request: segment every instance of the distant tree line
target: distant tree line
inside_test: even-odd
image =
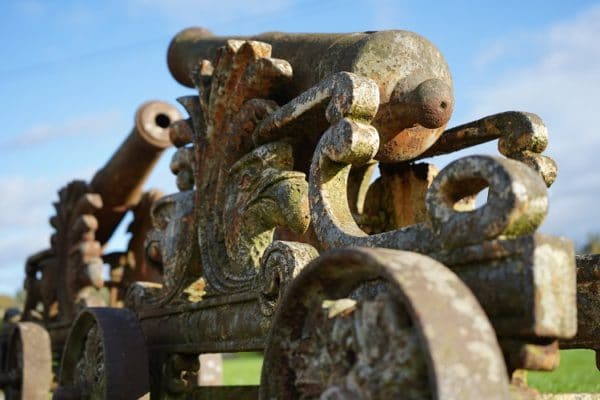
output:
[[[593,253],[595,254],[600,253],[600,233],[596,233],[592,234],[589,234],[587,239],[583,246],[580,247],[579,252],[581,253],[588,254]]]

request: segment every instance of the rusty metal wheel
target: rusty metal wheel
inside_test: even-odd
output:
[[[41,325],[31,322],[18,322],[8,329],[5,353],[3,359],[2,373],[0,375],[6,400],[29,399],[35,400],[48,398],[52,381],[52,363],[50,337],[47,331]]]
[[[474,297],[457,276],[441,264],[425,256],[410,252],[382,249],[348,248],[328,252],[307,266],[291,284],[274,318],[266,349],[261,381],[261,399],[456,399],[469,400],[510,398],[508,377],[493,328]]]
[[[144,336],[135,314],[130,309],[98,308],[88,308],[79,314],[71,329],[63,355],[58,389],[54,393],[54,399],[137,399],[149,393],[148,359]]]

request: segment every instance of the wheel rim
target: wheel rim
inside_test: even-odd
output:
[[[509,399],[508,379],[493,329],[472,294],[453,273],[436,261],[418,254],[393,250],[356,248],[331,251],[312,263],[292,282],[275,317],[267,343],[261,383],[261,398],[309,399],[314,398],[396,398],[400,392],[401,398],[418,399]],[[320,310],[324,300],[347,299],[357,299],[355,309],[341,307],[341,314],[325,318]],[[328,360],[322,347],[336,348],[339,353],[331,355],[333,369],[327,371]],[[357,347],[362,342],[363,351],[344,361],[343,352]],[[354,326],[352,336],[342,334],[348,326]],[[382,346],[389,347],[391,355],[381,351]],[[365,352],[375,351],[373,358],[365,357]],[[316,353],[322,358],[309,364]],[[365,323],[370,317],[375,323]]]
[[[14,326],[9,339],[6,370],[15,378],[13,384],[6,388],[6,399],[47,399],[52,381],[52,364],[50,338],[47,331],[41,326],[32,322],[19,322]]]
[[[143,333],[134,313],[128,309],[88,308],[79,315],[71,329],[63,355],[58,389],[55,394],[55,399],[79,398],[86,399],[122,399],[139,398],[149,392],[148,358]]]

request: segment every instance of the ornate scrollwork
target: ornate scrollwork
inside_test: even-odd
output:
[[[570,337],[575,327],[572,312],[555,313],[551,323],[543,323],[539,315],[549,312],[545,308],[526,301],[519,303],[517,314],[524,316],[518,323],[505,318],[506,313],[496,308],[497,301],[487,301],[488,266],[499,274],[522,275],[527,288],[548,296],[544,303],[549,304],[560,297],[565,310],[574,310],[572,263],[564,261],[564,270],[559,267],[560,262],[542,262],[542,253],[553,252],[552,260],[567,260],[573,249],[568,243],[554,240],[550,246],[542,245],[550,239],[535,233],[547,213],[547,186],[554,180],[553,161],[541,154],[547,143],[547,132],[541,120],[533,114],[513,112],[500,114],[469,124],[457,131],[450,129],[442,137],[440,147],[421,141],[417,157],[434,154],[453,146],[468,146],[500,138],[499,150],[510,158],[473,156],[460,159],[440,172],[426,164],[421,168],[409,162],[398,165],[389,164],[382,168],[383,183],[378,188],[382,194],[393,192],[396,187],[390,187],[391,179],[399,178],[398,193],[409,195],[394,212],[402,211],[402,203],[411,206],[407,224],[393,226],[383,214],[391,210],[371,202],[370,193],[361,198],[369,168],[380,155],[382,136],[375,127],[375,117],[379,115],[376,84],[370,79],[343,72],[331,76],[300,95],[264,119],[255,131],[255,140],[269,140],[293,137],[295,129],[302,120],[318,120],[317,114],[330,125],[322,134],[313,153],[309,183],[309,195],[313,227],[318,241],[317,246],[324,249],[352,246],[380,247],[408,250],[430,255],[452,267],[466,280],[494,320],[497,328],[521,326],[520,335],[535,335],[543,331],[551,337]],[[535,277],[549,274],[557,278],[560,274],[564,271],[570,289],[559,293],[549,283],[553,278],[542,280]],[[475,194],[487,187],[489,191],[487,202],[475,210]],[[539,161],[542,168],[533,168],[509,158],[518,159],[529,155]],[[508,293],[513,291],[508,289],[500,296],[508,302]],[[469,261],[454,255],[469,253]]]
[[[271,46],[260,42],[246,42],[231,40],[220,50],[214,64],[206,60],[199,63],[192,76],[200,95],[179,99],[191,115],[190,120],[177,123],[172,129],[171,136],[179,147],[170,167],[177,176],[178,187],[185,192],[167,197],[157,203],[154,210],[156,228],[147,243],[148,255],[164,264],[164,285],[174,296],[199,275],[207,277],[207,291],[236,291],[253,286],[263,252],[272,241],[275,226],[283,226],[300,233],[306,230],[310,221],[308,212],[307,185],[304,174],[292,171],[294,158],[292,145],[282,140],[256,146],[251,135],[259,121],[279,107],[271,98],[289,79],[292,69],[286,61],[269,58]],[[197,237],[198,247],[187,242],[190,237]],[[189,234],[193,224],[198,234]],[[201,258],[199,263],[193,260],[193,256]],[[173,225],[175,219],[184,225]]]
[[[161,306],[167,302],[171,302],[183,295],[183,291],[200,272],[196,235],[196,225],[194,217],[194,191],[185,191],[162,197],[153,204],[151,212],[153,224],[153,229],[149,232],[145,242],[146,258],[149,264],[162,271],[162,284],[143,282],[137,282],[130,287],[126,296],[129,306],[134,307],[142,306],[147,307]]]
[[[259,293],[258,298],[262,313],[269,316],[273,314],[284,293],[287,286],[291,281],[309,262],[318,257],[318,253],[316,249],[310,245],[304,243],[281,241],[274,241],[265,251],[261,260],[260,269],[258,276],[258,285]]]
[[[158,283],[162,281],[162,263],[153,263],[147,259],[145,245],[146,237],[152,229],[151,211],[153,203],[162,197],[163,193],[156,189],[143,193],[138,204],[132,208],[133,220],[128,226],[127,231],[131,236],[126,251],[118,251],[102,255],[104,262],[110,266],[110,280],[105,283],[110,290],[110,306],[122,306],[125,300],[128,287],[138,281]]]
[[[307,229],[309,222],[308,202],[304,174],[292,170],[292,147],[284,142],[274,142],[259,147],[242,158],[231,167],[229,174],[231,182],[240,182],[226,186],[225,201],[223,213],[225,241],[228,256],[232,262],[232,271],[226,271],[232,278],[248,271],[253,272],[257,270],[265,248],[272,242],[274,226],[284,226],[296,232],[302,233]]]
[[[59,191],[59,201],[55,203],[56,215],[49,220],[56,231],[51,238],[51,251],[40,259],[32,258],[28,268],[32,274],[29,278],[32,284],[37,271],[41,272],[40,284],[41,300],[44,306],[44,319],[68,321],[72,320],[78,311],[77,304],[98,304],[103,302],[93,291],[84,290],[89,287],[99,288],[103,286],[101,246],[95,239],[95,233],[99,223],[93,213],[102,207],[102,201],[100,196],[91,192],[89,185],[82,181],[74,181]],[[32,307],[35,300],[30,300]]]
[[[498,139],[498,149],[501,154],[509,158],[523,162],[539,173],[548,187],[555,181],[557,174],[557,166],[555,161],[551,158],[542,154],[548,144],[548,130],[540,117],[532,113],[515,111],[509,111],[489,116],[449,129],[427,150],[418,158],[423,158],[448,153],[496,139]]]
[[[367,123],[362,115],[356,116],[350,115],[335,122],[323,135],[315,151],[311,171],[309,194],[315,230],[324,248],[353,245],[378,246],[401,249],[408,249],[429,253],[440,248],[462,246],[486,239],[492,239],[502,235],[515,236],[532,233],[539,226],[547,211],[547,198],[545,185],[539,175],[523,165],[510,160],[479,156],[466,157],[445,168],[434,180],[427,192],[429,221],[415,224],[400,229],[369,236],[357,224],[351,211],[347,197],[347,183],[351,167],[363,165],[371,161],[379,146],[379,137],[375,128]],[[475,211],[463,212],[453,208],[462,199],[473,195],[490,185],[490,195],[485,206]],[[463,229],[470,224],[479,226],[483,234],[472,234],[472,229]],[[362,110],[370,106],[369,96],[364,96],[365,105]],[[440,229],[447,233],[438,235]]]
[[[276,225],[289,225],[293,229],[303,232],[308,226],[308,205],[306,199],[306,184],[302,174],[291,172],[293,160],[291,149],[285,142],[273,143],[255,148],[251,135],[257,123],[277,107],[272,100],[248,100],[254,98],[268,99],[274,88],[284,82],[291,73],[291,67],[285,61],[270,59],[270,46],[259,42],[228,41],[218,54],[210,84],[199,88],[203,122],[194,120],[197,169],[202,172],[197,176],[198,234],[204,271],[210,283],[218,290],[238,290],[251,285],[259,265],[259,258],[272,240],[273,231]]]
[[[533,233],[541,223],[546,215],[548,208],[547,190],[543,181],[535,171],[513,160],[484,156],[469,156],[455,161],[442,170],[433,182],[427,194],[427,208],[438,239],[444,243],[444,247],[464,246],[499,237],[517,237]],[[487,202],[476,210],[465,212],[457,211],[453,206],[462,198],[476,194],[485,187],[489,188]]]

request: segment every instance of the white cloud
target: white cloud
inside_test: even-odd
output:
[[[0,186],[2,193],[0,200],[0,293],[13,294],[22,284],[24,263],[28,256],[49,246],[49,238],[52,231],[47,218],[53,213],[52,202],[57,199],[58,179],[49,182],[39,178],[30,178],[23,176],[0,176]]]
[[[0,173],[0,293],[14,294],[17,289],[21,287],[24,275],[23,269],[26,258],[34,253],[49,247],[49,240],[53,230],[49,223],[49,218],[56,213],[53,205],[58,199],[58,190],[75,178],[71,170],[66,175],[45,173],[41,176],[30,176],[23,173],[10,175]],[[160,161],[145,188],[155,187],[162,188],[167,192],[175,192],[174,178],[170,173],[168,163],[173,150],[171,150]],[[125,249],[129,235],[126,231],[127,221],[112,237],[107,251]],[[96,169],[85,168],[76,170],[79,176],[92,176]]]
[[[74,179],[89,177],[109,159],[112,149],[105,154],[101,154],[89,145],[92,135],[108,138],[106,132],[123,132],[123,126],[131,127],[131,122],[125,122],[119,113],[110,111],[67,119],[55,124],[35,124],[30,128],[1,142],[0,149],[8,152],[22,149],[25,159],[35,165],[34,172],[20,169],[18,173],[11,173],[12,167],[0,172],[0,291],[11,294],[21,286],[23,278],[23,265],[28,256],[49,246],[49,240],[53,230],[49,223],[49,218],[56,213],[52,204],[58,200],[58,190]],[[85,155],[85,160],[91,159],[95,161],[83,163],[81,168],[74,166],[58,173],[53,165],[32,156],[30,151],[32,146],[53,144],[59,142],[57,147],[69,152]],[[155,186],[164,188],[168,191],[175,191],[174,178],[169,170],[168,163],[173,150],[166,153],[145,187]],[[111,249],[123,249],[127,244],[125,229],[122,227],[111,239]],[[64,148],[60,140],[69,140]],[[37,153],[43,155],[47,149],[43,148]]]
[[[547,153],[557,161],[560,175],[551,190],[551,209],[543,231],[570,236],[580,242],[584,240],[587,232],[600,231],[600,207],[596,206],[600,195],[600,158],[598,154],[600,147],[600,128],[596,119],[600,108],[597,98],[597,92],[600,88],[600,26],[600,4],[587,10],[571,20],[562,22],[534,36],[535,40],[517,41],[512,45],[528,49],[537,56],[530,64],[504,71],[500,76],[490,77],[497,82],[481,86],[471,96],[474,105],[470,114],[472,118],[512,109],[535,112],[542,117],[549,129],[550,143]]]
[[[162,12],[164,16],[177,21],[178,24],[195,25],[202,23],[209,24],[211,27],[217,24],[237,22],[244,18],[250,18],[273,13],[284,10],[290,6],[289,0],[249,0],[242,2],[235,0],[220,0],[217,5],[214,1],[208,0],[172,0],[168,1],[158,0],[131,0],[133,9],[142,12],[149,8],[157,10]]]
[[[113,111],[106,111],[104,112],[76,117],[57,123],[52,124],[46,123],[38,123],[0,143],[0,150],[13,150],[25,148],[29,148],[33,145],[37,145],[66,137],[75,136],[81,137],[85,135],[91,135],[108,131],[114,130],[121,126],[122,122],[120,113]]]
[[[13,226],[7,229],[4,225],[0,227],[0,294],[6,294],[13,295],[22,285],[24,278],[24,266],[27,258],[31,255],[42,250],[49,248],[49,241],[52,230],[46,219],[48,218],[44,218],[34,227]]]
[[[123,124],[119,112],[109,111],[64,120],[58,123],[38,123],[23,131],[0,142],[0,151],[9,152],[27,149],[27,158],[41,168],[51,168],[38,175],[33,175],[23,172],[16,174],[0,173],[0,292],[12,294],[22,285],[24,262],[29,255],[49,247],[49,241],[52,230],[48,218],[55,213],[52,203],[58,200],[57,191],[74,178],[71,171],[69,176],[58,174],[52,174],[52,166],[45,164],[43,160],[31,160],[30,150],[33,146],[46,144],[66,139],[87,137],[91,135],[120,130]],[[76,173],[90,176],[92,171],[85,168],[79,168]]]
[[[48,225],[48,228],[41,227],[37,230],[25,230],[13,231],[12,235],[0,241],[0,266],[13,265],[23,266],[28,256],[45,249],[49,248],[49,244],[50,230]],[[22,281],[23,277],[21,270],[15,277],[16,282]]]
[[[478,54],[474,60],[474,66],[479,70],[483,69],[488,66],[496,62],[504,57],[510,53],[510,42],[507,40],[501,40],[489,45],[482,51]]]
[[[41,178],[31,178],[23,175],[7,176],[0,175],[0,190],[2,194],[0,198],[0,294],[13,294],[21,287],[24,276],[24,265],[27,257],[49,247],[50,239],[53,229],[49,223],[49,217],[56,214],[53,205],[58,199],[57,191],[71,181],[72,177],[59,176],[53,177],[49,180]],[[131,219],[129,215],[113,235],[106,250],[107,252],[126,249],[129,238],[126,229]],[[170,182],[175,178],[170,177]]]
[[[2,191],[0,198],[0,231],[12,229],[14,227],[31,227],[47,221],[47,216],[51,210],[51,202],[57,198],[56,192],[58,188],[55,181],[50,182],[37,178],[31,178],[23,176],[0,176],[0,187]]]

